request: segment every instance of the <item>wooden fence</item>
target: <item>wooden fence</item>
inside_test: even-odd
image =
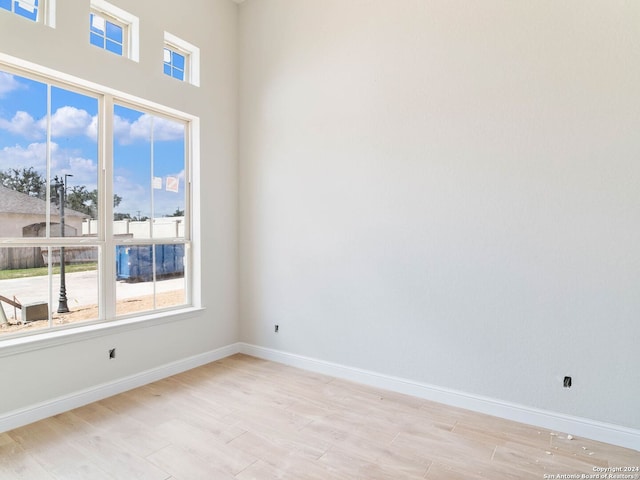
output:
[[[6,248],[0,248],[0,270],[15,269],[26,269],[46,266],[43,259],[42,252],[40,247],[10,247]]]
[[[8,247],[4,248],[0,248],[0,270],[26,269],[46,266],[48,257],[48,249],[39,247]],[[97,248],[93,247],[83,247],[71,246],[65,248],[65,264],[88,263],[97,261]],[[52,261],[54,265],[59,265],[60,261],[60,248],[56,247],[52,249]]]

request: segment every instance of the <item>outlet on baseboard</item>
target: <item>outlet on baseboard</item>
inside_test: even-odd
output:
[[[277,333],[279,332],[279,325],[275,324],[277,325],[274,325],[274,332]]]
[[[109,359],[115,359],[116,357],[116,348],[111,348],[113,349],[109,349],[108,353],[109,355]]]
[[[565,376],[563,382],[564,389],[565,388],[571,388],[572,384],[572,377],[570,376]]]

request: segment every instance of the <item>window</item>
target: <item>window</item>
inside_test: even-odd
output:
[[[124,34],[126,26],[107,16],[96,13],[90,13],[90,43],[101,48],[122,56],[125,50],[124,45]]]
[[[185,63],[186,55],[175,50],[168,46],[165,46],[164,51],[164,73],[179,80],[185,80]]]
[[[35,22],[42,22],[51,27],[55,27],[55,0],[0,0],[0,10],[5,10],[32,21]]]
[[[139,19],[129,13],[102,0],[91,0],[91,11],[89,19],[89,39],[91,44],[97,47],[108,51],[120,56],[126,57],[135,61],[139,61]]]
[[[38,19],[39,4],[38,0],[0,0],[0,8],[16,13],[16,14],[33,21],[37,21]]]
[[[163,68],[164,73],[169,76],[192,84],[199,87],[199,48],[165,31],[164,37]]]
[[[0,337],[27,334],[167,310],[184,308],[190,305],[191,264],[189,156],[190,123],[187,119],[124,101],[110,94],[71,87],[49,79],[29,76],[0,67],[0,308]]]
[[[119,280],[116,290],[116,314],[124,314],[146,310],[152,310],[160,306],[172,306],[184,304],[186,289],[183,260],[185,248],[186,160],[185,123],[117,103],[114,107],[113,165],[113,189],[119,204],[114,215],[114,231],[118,255],[116,273]],[[126,281],[145,282],[138,290],[149,300],[145,302],[128,302],[127,292],[130,288]]]

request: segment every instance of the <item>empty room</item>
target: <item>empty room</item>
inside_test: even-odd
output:
[[[183,0],[0,0],[0,480],[119,479],[345,479],[640,479],[640,2],[621,0]]]

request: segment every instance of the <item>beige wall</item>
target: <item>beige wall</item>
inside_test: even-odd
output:
[[[240,59],[241,299],[242,339],[254,344],[536,408],[639,428],[640,302],[640,134],[640,2],[616,0],[520,1],[486,0],[246,0],[240,7]],[[573,388],[562,389],[563,375],[573,375]]]
[[[19,238],[24,236],[23,228],[30,225],[39,224],[45,220],[45,215],[17,214],[0,214],[0,237]],[[75,229],[78,235],[82,235],[82,217],[78,217],[66,216],[65,220],[66,232],[71,228]],[[52,222],[56,223],[60,220],[53,216]]]

